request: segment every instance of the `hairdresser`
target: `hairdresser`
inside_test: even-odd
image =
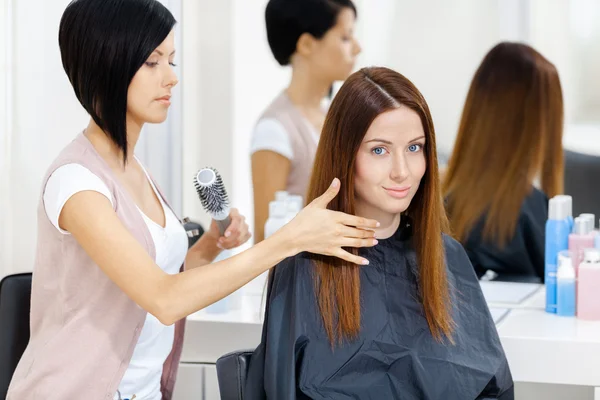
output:
[[[267,240],[227,260],[212,263],[220,251],[241,245],[251,237],[244,219],[233,209],[230,224],[222,238],[215,223],[189,251],[186,232],[158,187],[134,153],[144,123],[160,123],[166,119],[170,103],[169,98],[178,81],[173,69],[175,54],[173,29],[176,22],[170,12],[156,0],[74,0],[65,10],[60,23],[59,42],[63,66],[78,99],[91,118],[89,124],[58,155],[43,178],[38,213],[38,232],[31,301],[31,338],[14,374],[7,396],[8,400],[123,399],[137,398],[148,400],[171,399],[182,343],[185,317],[223,298],[284,259],[304,251],[337,257],[361,265],[364,261],[341,248],[373,246],[374,221],[327,210],[326,205],[338,194],[339,182],[336,178],[329,189],[300,212],[295,219]]]

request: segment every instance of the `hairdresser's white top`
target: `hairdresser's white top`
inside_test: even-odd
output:
[[[164,362],[172,350],[174,335],[174,325],[166,326],[159,322],[157,318],[148,313],[129,365],[118,388],[122,398],[130,398],[135,394],[138,399],[161,400],[160,381]],[[115,207],[110,191],[100,178],[94,174],[88,169],[78,164],[66,164],[55,171],[48,180],[43,196],[45,210],[51,222],[61,233],[68,235],[69,233],[59,228],[58,219],[63,206],[72,195],[81,191],[96,191],[106,196]],[[165,228],[159,225],[148,217],[140,210],[150,232],[156,248],[156,257],[155,261],[166,273],[173,274],[178,273],[187,253],[188,245],[188,239],[184,229],[169,207],[165,206],[164,202],[149,176],[147,175],[155,193],[160,200],[166,219]],[[117,393],[114,398],[119,399]]]

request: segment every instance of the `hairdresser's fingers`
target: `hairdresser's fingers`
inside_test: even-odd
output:
[[[224,237],[228,238],[233,235],[237,233],[239,233],[240,227],[243,222],[244,217],[240,215],[236,208],[232,208],[229,215],[231,221],[229,225],[224,233]]]
[[[340,182],[338,178],[334,178],[334,179],[328,189],[323,194],[312,201],[309,205],[311,207],[326,208],[329,203],[333,200],[338,193],[340,188]]]
[[[356,228],[344,225],[339,225],[337,229],[338,236],[342,237],[351,238],[366,239],[375,237],[375,231],[367,229]]]
[[[356,248],[367,247],[371,247],[377,245],[378,241],[375,239],[365,239],[349,238],[345,237],[340,240],[340,246],[343,247],[351,247]]]
[[[337,220],[345,225],[363,228],[370,228],[372,229],[380,226],[379,222],[375,220],[356,216],[340,212],[335,212]]]
[[[333,256],[344,260],[354,264],[361,265],[365,265],[369,264],[368,260],[362,257],[354,255],[340,248],[338,248],[333,252]]]
[[[219,247],[226,249],[231,249],[237,247],[245,242],[248,239],[244,239],[248,233],[249,229],[248,225],[245,221],[245,217],[241,215],[234,209],[230,215],[231,219],[231,223],[226,230],[225,235],[219,238]]]

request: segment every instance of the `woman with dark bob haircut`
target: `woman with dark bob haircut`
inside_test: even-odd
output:
[[[38,211],[38,236],[31,297],[30,340],[13,376],[7,396],[10,400],[45,399],[113,399],[136,398],[148,400],[171,399],[181,350],[185,317],[225,297],[287,257],[306,251],[340,258],[352,263],[366,264],[367,260],[342,248],[374,246],[375,221],[325,209],[340,189],[340,180],[334,178],[329,188],[298,214],[296,218],[266,241],[229,259],[212,263],[221,250],[237,247],[249,239],[248,225],[235,209],[231,211],[231,223],[222,236],[215,222],[189,250],[186,232],[158,187],[133,153],[144,123],[161,123],[166,119],[172,91],[178,81],[173,69],[175,54],[173,29],[176,21],[169,11],[156,0],[74,0],[67,6],[60,23],[59,42],[63,65],[79,101],[91,117],[88,126],[65,147],[50,166],[43,180]]]

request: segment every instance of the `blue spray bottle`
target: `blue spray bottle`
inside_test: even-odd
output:
[[[546,223],[545,242],[545,275],[546,297],[546,311],[550,313],[556,313],[557,309],[557,270],[558,256],[559,252],[568,249],[568,239],[571,232],[571,224],[569,220],[570,202],[565,196],[556,196],[549,201],[549,216]]]

